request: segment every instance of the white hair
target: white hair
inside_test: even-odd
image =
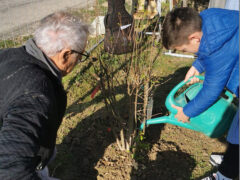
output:
[[[53,56],[65,48],[69,48],[72,50],[78,51],[82,52],[84,50],[87,39],[89,32],[88,26],[82,22],[81,21],[81,20],[67,13],[63,12],[58,12],[48,16],[41,20],[39,27],[36,30],[34,34],[34,39],[38,47],[48,56]]]

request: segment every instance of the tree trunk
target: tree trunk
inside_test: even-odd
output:
[[[147,116],[147,110],[148,100],[149,96],[148,98],[149,94],[149,82],[146,78],[144,81],[144,96],[143,111],[143,115],[144,115],[143,119],[143,123],[145,124]],[[144,134],[145,132],[145,127],[143,130]]]
[[[104,47],[105,51],[114,54],[123,54],[128,52],[132,52],[133,48],[133,31],[134,33],[133,24],[133,19],[131,15],[126,11],[125,6],[125,0],[108,0],[108,10],[107,14],[104,19],[105,31]]]

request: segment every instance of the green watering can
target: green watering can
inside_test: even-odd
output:
[[[186,123],[181,122],[177,120],[174,116],[176,115],[177,111],[176,109],[172,107],[172,104],[183,107],[198,94],[202,87],[202,83],[196,83],[187,88],[184,92],[177,96],[176,95],[177,91],[187,83],[183,81],[176,85],[172,90],[167,97],[165,104],[167,108],[170,112],[170,115],[146,120],[145,124],[141,124],[140,129],[143,131],[144,125],[148,126],[149,125],[163,123],[168,123],[189,129],[196,131],[201,132],[208,136],[212,138],[217,138],[222,136],[229,128],[232,121],[237,110],[237,106],[233,103],[234,97],[232,93],[226,90],[222,96],[210,107],[205,111],[196,117],[190,118],[190,122]],[[200,80],[204,80],[204,76],[197,76]]]

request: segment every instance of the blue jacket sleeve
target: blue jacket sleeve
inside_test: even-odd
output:
[[[202,60],[199,58],[198,58],[193,62],[192,66],[193,66],[197,69],[200,74],[205,71]]]
[[[205,74],[205,79],[203,84],[203,88],[201,90],[194,99],[187,104],[183,109],[183,111],[186,115],[190,117],[194,117],[198,115],[204,111],[209,107],[217,100],[225,86],[228,80],[231,73],[233,67],[236,62],[236,58],[231,55],[227,55],[232,51],[228,47],[224,47],[217,51],[212,54],[207,58],[204,60]]]

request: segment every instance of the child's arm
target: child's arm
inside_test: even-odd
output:
[[[226,85],[230,75],[233,67],[236,62],[236,57],[231,56],[227,56],[226,53],[217,52],[213,54],[210,57],[205,60],[205,65],[206,69],[205,74],[205,78],[202,89],[195,98],[186,105],[183,110],[184,114],[190,117],[194,117],[198,115],[204,111],[214,103],[218,98]]]
[[[199,58],[198,58],[193,62],[192,67],[193,65],[200,74],[205,71],[204,65],[203,64],[203,60]]]

